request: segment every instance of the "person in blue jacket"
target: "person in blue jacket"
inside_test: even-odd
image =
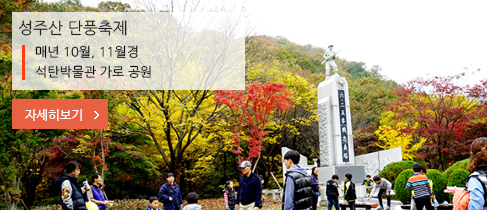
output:
[[[471,155],[469,164],[468,169],[471,173],[467,179],[467,189],[470,196],[470,200],[468,204],[468,210],[482,209],[486,208],[485,191],[487,184],[484,180],[487,180],[487,161],[485,161],[487,158],[487,137],[479,137],[473,141],[471,146],[470,153]]]
[[[247,161],[243,161],[239,167],[242,171],[243,175],[240,178],[236,201],[236,207],[239,206],[241,210],[257,210],[262,208],[261,195],[262,197],[262,188],[261,179],[256,174],[252,173],[251,166],[252,166],[251,162]]]
[[[181,210],[183,206],[183,202],[179,186],[177,184],[174,180],[174,174],[172,173],[168,173],[167,176],[167,180],[168,182],[161,186],[160,190],[158,194],[158,198],[162,201],[163,201],[163,209],[168,210]]]
[[[321,196],[320,187],[319,185],[324,185],[324,183],[323,182],[319,182],[318,177],[318,169],[317,167],[313,167],[311,170],[311,186],[314,194],[313,199],[313,207],[312,205],[313,210],[316,210],[317,208],[318,202],[318,198]]]

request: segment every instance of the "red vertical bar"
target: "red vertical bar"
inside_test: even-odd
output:
[[[25,80],[25,45],[22,45],[22,80]]]

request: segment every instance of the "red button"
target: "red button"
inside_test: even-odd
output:
[[[108,129],[108,99],[12,99],[12,129]]]

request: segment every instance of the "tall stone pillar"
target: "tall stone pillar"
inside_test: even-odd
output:
[[[320,148],[320,166],[326,166],[349,165],[355,165],[353,138],[352,133],[350,107],[349,99],[348,84],[345,78],[337,75],[328,76],[325,81],[321,82],[318,87],[318,108],[319,126]]]

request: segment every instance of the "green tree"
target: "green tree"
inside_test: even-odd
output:
[[[99,2],[98,7],[99,9],[104,12],[128,12],[131,10],[131,6],[127,3],[118,2],[110,1]]]
[[[364,154],[380,150],[378,143],[378,137],[374,133],[378,128],[380,124],[381,115],[387,103],[392,102],[395,98],[391,89],[382,82],[379,78],[367,77],[358,77],[355,79],[351,79],[349,83],[350,110],[352,114],[352,127],[354,135],[354,145],[357,146],[355,150],[356,154]]]
[[[7,208],[10,210],[16,209],[17,204],[21,196],[20,191],[22,183],[21,179],[27,174],[33,172],[29,169],[36,168],[39,163],[37,157],[43,147],[47,146],[52,138],[62,135],[66,130],[57,130],[43,129],[39,130],[25,129],[12,129],[12,99],[34,99],[53,98],[51,91],[19,91],[11,90],[11,79],[6,82],[0,83],[0,145],[0,176],[2,183],[5,188],[5,200],[7,204]]]

